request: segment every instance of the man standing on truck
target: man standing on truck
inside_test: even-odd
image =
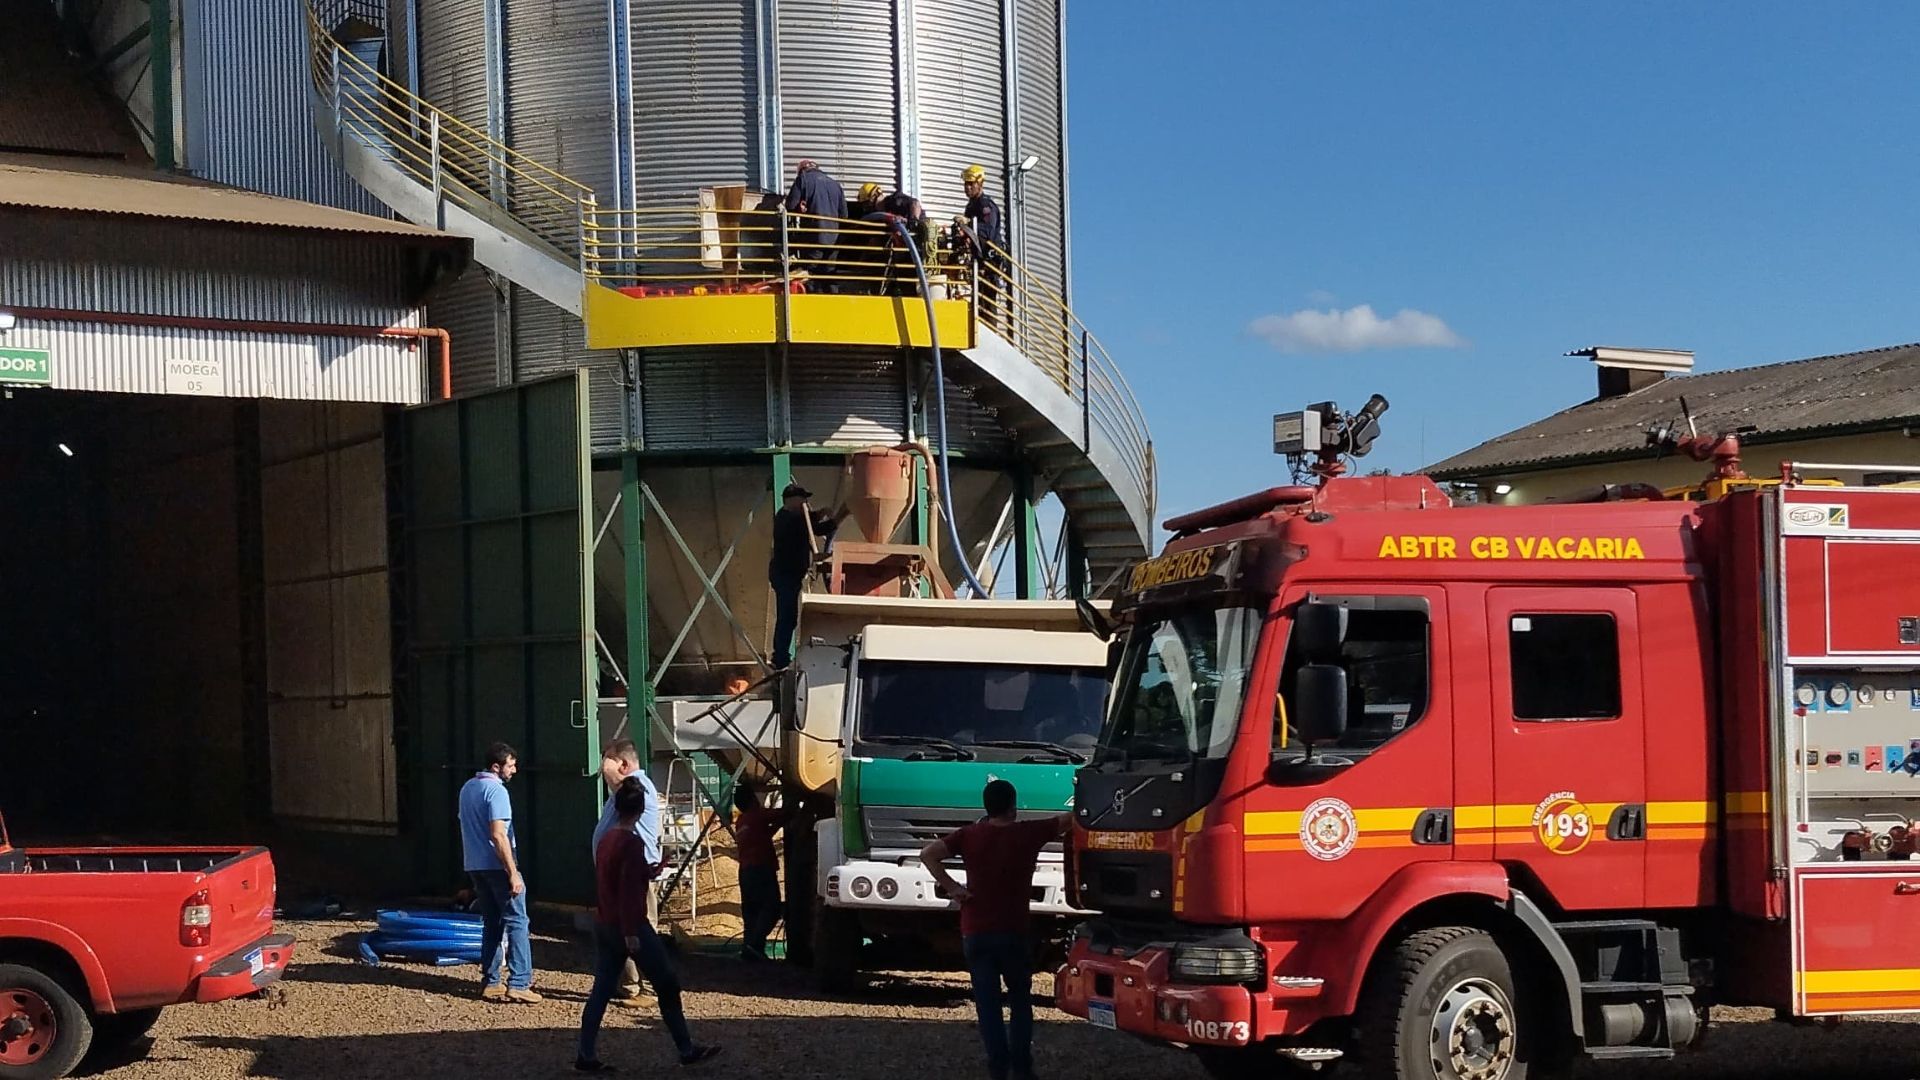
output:
[[[651,883],[659,869],[638,832],[641,816],[655,805],[648,786],[637,777],[627,777],[616,790],[612,801],[617,821],[597,843],[595,860],[596,898],[594,982],[583,1011],[575,1065],[576,1071],[596,1073],[614,1071],[597,1058],[597,1039],[606,1006],[613,993],[624,963],[636,960],[656,990],[663,1022],[674,1040],[681,1065],[692,1065],[714,1057],[720,1048],[693,1043],[682,1008],[680,985],[662,940],[652,926],[647,909]]]
[[[832,530],[851,512],[844,505],[832,513],[812,510],[807,502],[813,494],[798,482],[787,484],[782,493],[782,507],[774,516],[772,550],[769,567],[769,581],[777,603],[773,647],[773,667],[783,669],[791,664],[793,638],[797,625],[800,596],[807,573],[811,570],[816,557],[815,538],[825,536],[830,542]]]
[[[484,920],[481,946],[483,999],[529,1004],[544,1000],[531,989],[532,971],[525,882],[517,865],[512,805],[505,786],[517,772],[517,753],[510,745],[498,741],[488,748],[485,767],[466,783],[459,793],[458,810],[465,869],[469,874],[477,904]],[[503,936],[506,944],[507,979],[502,982],[500,966]]]
[[[631,739],[618,739],[606,746],[599,770],[609,796],[592,836],[592,852],[597,855],[603,837],[620,823],[613,796],[627,779],[635,779],[646,793],[647,801],[630,828],[641,840],[650,864],[658,865],[661,861],[660,833],[661,829],[657,789],[641,765],[636,745]],[[639,1008],[645,1004],[639,970],[630,957],[623,965],[619,994],[612,999],[613,1003],[628,1008]]]
[[[765,807],[757,790],[748,782],[743,781],[736,787],[735,800],[737,815],[733,826],[736,838],[743,921],[742,958],[751,961],[768,960],[765,950],[768,935],[779,920],[782,903],[774,836],[792,820],[795,808],[786,805],[777,810]]]
[[[1029,906],[1038,856],[1047,844],[1065,835],[1073,825],[1071,813],[1022,822],[1018,818],[1016,789],[1006,779],[993,779],[985,786],[982,796],[986,817],[928,845],[921,853],[922,862],[941,887],[960,904],[962,940],[990,1076],[997,1080],[1031,1080],[1031,990],[1033,959]],[[944,862],[955,855],[961,859],[968,880],[964,886],[952,877]]]

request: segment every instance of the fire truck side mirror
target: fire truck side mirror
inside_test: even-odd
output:
[[[1301,657],[1309,664],[1331,663],[1339,660],[1347,629],[1348,610],[1342,606],[1314,601],[1307,601],[1298,605],[1294,613],[1293,640]]]
[[[1348,682],[1345,670],[1333,664],[1310,663],[1301,667],[1296,674],[1293,723],[1302,740],[1310,744],[1336,743],[1346,733],[1348,714]]]

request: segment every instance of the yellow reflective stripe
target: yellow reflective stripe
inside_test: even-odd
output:
[[[1762,814],[1767,812],[1770,806],[1769,793],[1765,791],[1729,792],[1724,796],[1723,804],[1728,814]]]
[[[1281,835],[1298,832],[1302,818],[1302,813],[1297,811],[1282,811],[1278,812],[1251,812],[1244,815],[1243,830],[1247,836]]]
[[[1400,807],[1396,808],[1353,808],[1356,826],[1361,832],[1410,831],[1420,816],[1429,807]],[[1246,836],[1267,836],[1297,833],[1302,825],[1303,812],[1298,811],[1280,811],[1276,812],[1251,812],[1244,815],[1243,830]]]
[[[1797,981],[1804,992],[1814,994],[1891,992],[1920,990],[1920,969],[1866,969],[1862,970],[1811,971],[1802,972]]]
[[[1679,801],[1647,802],[1647,821],[1648,825],[1705,824],[1717,820],[1717,809],[1711,802]]]

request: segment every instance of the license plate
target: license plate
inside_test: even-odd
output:
[[[263,950],[256,949],[248,954],[246,958],[251,974],[258,975],[264,971],[265,965]]]
[[[1110,1002],[1088,1001],[1088,1021],[1095,1026],[1111,1030],[1117,1030],[1117,1023],[1114,1005]]]

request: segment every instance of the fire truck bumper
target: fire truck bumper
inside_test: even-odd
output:
[[[1241,985],[1203,985],[1173,982],[1170,977],[1171,949],[1149,947],[1130,956],[1096,953],[1085,939],[1076,941],[1067,961],[1056,976],[1057,1005],[1064,1011],[1099,1026],[1168,1042],[1231,1047],[1248,1045],[1262,1035],[1254,1029],[1255,1007],[1252,994]]]

